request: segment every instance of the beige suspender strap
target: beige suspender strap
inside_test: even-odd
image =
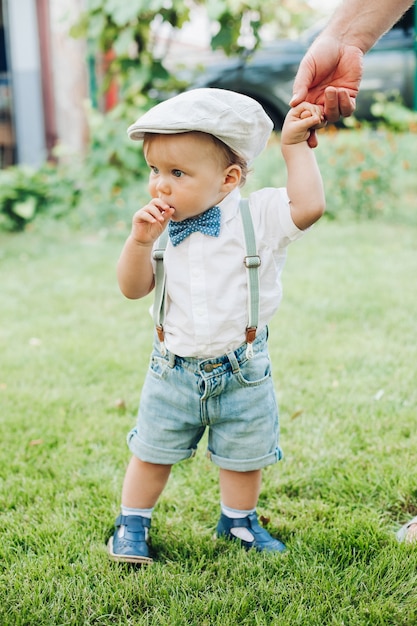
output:
[[[246,329],[247,355],[249,359],[253,354],[253,343],[255,339],[259,317],[259,267],[262,261],[257,253],[256,241],[248,199],[241,199],[240,204],[240,208],[245,237],[246,249],[246,254],[244,262],[247,269],[248,289],[248,325]]]
[[[165,273],[163,259],[168,237],[168,229],[166,228],[159,238],[157,245],[154,249],[153,253],[153,257],[156,266],[155,273],[155,292],[153,308],[153,318],[158,338],[160,342],[161,354],[165,355],[166,352],[164,340],[164,333],[163,326],[165,314]]]

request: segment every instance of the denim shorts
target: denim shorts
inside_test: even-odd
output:
[[[163,357],[156,340],[142,392],[136,427],[130,432],[127,439],[130,450],[137,458],[150,463],[170,465],[195,455],[198,443],[208,428],[208,455],[217,466],[226,469],[243,472],[259,469],[276,462],[282,455],[278,442],[279,429],[277,403],[271,375],[271,366],[267,346],[267,329],[263,329],[253,344],[254,354],[249,360],[246,355],[246,342],[234,351],[213,359],[183,358],[169,352]]]

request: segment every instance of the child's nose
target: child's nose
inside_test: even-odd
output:
[[[168,193],[170,189],[169,183],[167,179],[165,177],[161,176],[158,178],[157,185],[157,191],[159,191],[163,193]]]

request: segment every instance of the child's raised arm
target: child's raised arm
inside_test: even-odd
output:
[[[303,230],[309,227],[321,217],[325,209],[325,198],[321,175],[316,160],[314,152],[307,143],[312,128],[319,128],[325,125],[322,107],[305,102],[295,107],[288,112],[282,129],[281,140],[281,150],[287,166],[287,191],[291,205],[291,215],[296,226]]]

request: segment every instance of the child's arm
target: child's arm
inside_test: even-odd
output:
[[[154,278],[151,257],[153,244],[164,230],[174,210],[159,199],[152,199],[150,203],[141,209],[133,216],[131,233],[126,241],[117,265],[117,275],[120,288],[123,294],[130,299],[137,299],[145,296],[154,288]]]
[[[296,226],[303,230],[309,227],[321,217],[325,208],[325,199],[321,175],[316,160],[314,151],[310,148],[307,142],[310,135],[310,128],[324,126],[324,120],[322,108],[316,105],[304,102],[290,110],[287,115],[283,127],[281,137],[281,150],[287,166],[287,191],[290,201],[291,215]]]

